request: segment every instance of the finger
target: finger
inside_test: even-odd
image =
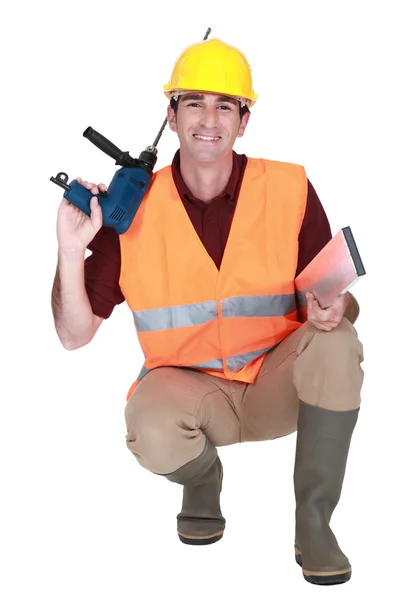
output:
[[[311,314],[320,315],[323,310],[320,305],[318,301],[315,297],[313,293],[309,292],[308,291],[306,295],[307,299],[307,304],[308,310]]]
[[[328,315],[327,315],[325,310],[320,307],[319,303],[315,300],[314,300],[312,304],[312,306],[311,313],[316,320],[321,321],[327,321],[328,319]]]
[[[315,298],[317,297],[313,296],[313,306],[319,309],[320,310],[324,310],[321,306],[320,302]]]
[[[319,323],[319,329],[323,331],[328,332],[332,330],[333,328],[334,327],[324,324]]]
[[[313,295],[310,291],[306,292],[305,297],[306,295],[307,302],[310,301],[312,302],[314,299]]]
[[[318,302],[319,305],[322,309],[322,300],[320,295],[314,290],[313,291],[313,295],[314,299]]]
[[[342,318],[337,318],[335,319],[330,319],[329,321],[325,322],[325,325],[330,326],[331,328],[335,327],[340,323],[341,319]]]
[[[106,185],[101,183],[102,184],[98,184],[98,186],[97,186],[99,190],[99,191],[104,192],[108,191],[107,190],[107,186]]]
[[[82,182],[81,180],[81,185],[86,188],[90,190],[94,187],[96,187],[96,184],[89,182],[85,180],[83,180]]]
[[[84,186],[88,189],[90,189],[89,190],[93,196],[97,195],[99,192],[99,190],[96,184],[87,182],[87,185]]]
[[[101,208],[100,208],[97,196],[93,196],[90,200],[90,218],[92,219],[93,216],[98,213],[99,209],[101,212]]]
[[[309,321],[318,329],[324,331],[330,331],[332,328],[333,330],[333,325],[327,324],[327,323],[312,319],[312,320]]]
[[[338,325],[340,321],[340,319],[332,319],[326,320],[314,319],[314,322],[321,326],[322,327],[330,329],[328,330],[332,329]]]
[[[334,323],[338,323],[342,317],[343,311],[338,309],[338,307],[337,307],[332,306],[324,310],[326,316],[325,320]]]
[[[102,224],[102,211],[98,201],[98,198],[95,196],[93,196],[90,201],[90,207],[91,211],[90,218],[92,225],[96,230],[100,229],[100,228]]]

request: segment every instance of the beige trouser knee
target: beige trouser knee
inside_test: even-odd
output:
[[[307,322],[281,342],[274,350],[267,354],[257,378],[253,384],[225,380],[192,369],[164,367],[150,371],[135,389],[126,406],[127,446],[144,468],[159,474],[170,473],[202,454],[206,436],[216,446],[224,446],[240,442],[269,440],[296,432],[299,401],[332,410],[343,411],[359,408],[363,374],[360,364],[363,360],[363,347],[352,324],[344,317],[339,325],[329,332],[320,331]]]

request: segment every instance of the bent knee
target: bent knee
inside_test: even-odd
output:
[[[149,371],[137,385],[129,398],[125,410],[125,417],[127,424],[136,419],[137,415],[150,416],[158,413],[158,408],[162,409],[166,402],[167,391],[169,386],[168,382],[170,378],[169,375],[173,368],[167,367],[163,367]]]
[[[312,325],[308,328],[297,349],[299,355],[310,346],[312,346],[317,355],[321,357],[325,356],[334,357],[338,360],[342,358],[346,360],[353,358],[359,363],[364,360],[363,351],[363,346],[358,337],[357,331],[347,318],[343,317],[338,325],[329,331],[321,330]]]
[[[189,374],[177,367],[160,367],[148,372],[136,387],[130,397],[125,408],[125,416],[127,425],[133,422],[139,423],[163,423],[167,425],[174,419],[188,417],[196,411],[199,395],[195,390]]]
[[[127,446],[143,465],[155,472],[169,472],[166,468],[180,462],[180,457],[176,447],[199,435],[199,428],[195,413],[185,402],[185,395],[181,383],[184,376],[178,368],[162,367],[148,373],[134,390],[125,408],[125,417],[127,432],[126,438]]]
[[[338,325],[334,328],[325,336],[319,336],[322,347],[324,351],[335,355],[346,357],[349,359],[354,358],[357,362],[361,362],[364,360],[363,351],[363,346],[358,337],[357,331],[351,323],[346,317],[343,317]]]
[[[128,435],[130,437],[137,437],[139,433],[149,439],[155,437],[159,438],[171,429],[174,418],[174,410],[172,405],[167,402],[160,389],[159,393],[154,392],[148,395],[133,393],[125,408],[125,418]]]

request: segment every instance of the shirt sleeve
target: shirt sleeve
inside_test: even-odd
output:
[[[296,276],[301,272],[332,238],[331,227],[324,209],[314,188],[308,179],[307,202],[302,224],[298,238],[298,260]]]
[[[105,319],[109,318],[113,311],[116,305],[121,304],[125,299],[120,288],[119,283],[121,264],[121,255],[118,235],[115,230],[109,227],[102,227],[87,248],[93,253],[85,259],[85,268],[84,270],[86,291],[94,314]]]

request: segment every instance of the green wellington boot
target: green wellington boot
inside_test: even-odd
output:
[[[183,497],[182,510],[177,516],[177,525],[179,538],[183,543],[193,545],[207,545],[218,541],[222,538],[225,526],[225,520],[221,513],[220,502],[220,493],[222,488],[223,468],[215,447],[206,437],[205,447],[200,456],[184,465],[174,472],[164,476],[169,480],[183,485]]]
[[[340,498],[352,434],[357,421],[359,409],[342,412],[327,410],[301,402],[299,413],[294,478],[296,509],[295,557],[297,563],[302,566],[304,578],[310,583],[324,585],[344,583],[350,579],[352,570],[348,559],[341,550],[329,525],[332,514]]]

